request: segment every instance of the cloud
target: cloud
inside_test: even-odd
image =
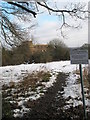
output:
[[[53,40],[55,38],[60,38],[58,39],[63,40],[64,43],[70,47],[74,47],[78,46],[78,47],[85,43],[88,43],[88,22],[82,22],[82,28],[78,29],[73,29],[71,28],[67,29],[69,28],[64,29],[64,32],[67,36],[67,40],[66,38],[62,38],[60,34],[60,30],[57,31],[57,30],[60,26],[59,23],[58,23],[55,21],[45,21],[47,22],[43,21],[45,22],[34,31],[33,32],[32,34],[34,35],[35,39],[37,42],[37,43],[46,44],[51,40]]]
[[[38,43],[42,43],[46,44],[51,40],[58,37],[57,32],[58,27],[58,23],[56,21],[52,22],[53,21],[47,21],[49,22],[44,22],[41,27],[40,25],[38,28],[34,33],[34,37],[36,38],[37,42]]]
[[[66,31],[65,31],[68,37],[67,39],[64,39],[64,42],[70,47],[77,47],[81,46],[85,43],[88,43],[88,22],[87,21],[85,22],[82,21],[82,28],[76,29],[66,29]]]

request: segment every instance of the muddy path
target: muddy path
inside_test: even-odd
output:
[[[83,120],[83,108],[80,106],[79,106],[75,108],[71,107],[70,109],[64,110],[64,108],[62,107],[64,107],[66,103],[65,104],[65,100],[62,95],[63,95],[63,94],[62,90],[63,91],[65,86],[67,85],[65,84],[67,79],[65,79],[69,76],[63,73],[60,73],[57,78],[57,82],[53,84],[55,85],[54,86],[48,89],[48,90],[43,97],[42,97],[36,101],[34,102],[33,103],[31,112],[27,115],[26,115],[25,119],[32,120]]]
[[[74,108],[72,107],[69,109],[64,110],[64,106],[66,105],[65,101],[67,101],[63,98],[62,94],[63,96],[64,87],[66,86],[65,82],[66,83],[68,75],[64,74],[65,73],[60,73],[57,78],[57,82],[53,84],[55,85],[54,86],[48,89],[48,90],[43,97],[35,102],[29,115],[28,114],[29,118],[27,119],[34,120],[81,120],[85,119],[83,117],[83,110],[82,106],[78,106]],[[70,99],[69,97],[68,99]]]
[[[61,98],[60,96],[59,100],[57,96],[58,92],[59,91],[63,91],[63,86],[65,85],[65,81],[67,76],[66,75],[61,73],[58,77],[57,81],[54,85],[54,86],[48,89],[48,90],[42,98],[38,100],[32,109],[32,111],[30,113],[30,117],[32,120],[35,119],[50,119],[48,118],[52,119],[56,119],[58,117],[59,113],[59,108],[63,108],[62,107],[65,103],[65,101],[62,96]]]

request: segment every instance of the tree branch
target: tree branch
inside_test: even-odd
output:
[[[18,7],[21,8],[26,11],[30,13],[35,17],[36,17],[37,13],[31,10],[30,10],[23,6],[14,2],[7,2],[10,4]]]
[[[65,12],[67,13],[74,12],[74,9],[70,11],[71,10],[59,10],[50,8],[50,7],[39,2],[36,3],[39,4],[41,6],[42,6],[47,9],[53,12],[62,12],[60,13]]]

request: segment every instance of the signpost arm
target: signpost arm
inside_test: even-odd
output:
[[[85,100],[84,91],[84,87],[82,74],[82,66],[83,65],[79,64],[80,74],[81,84],[82,96],[83,103],[84,115],[85,120],[87,120],[87,116],[86,109]]]

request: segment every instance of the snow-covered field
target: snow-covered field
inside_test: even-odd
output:
[[[62,72],[67,73],[71,72],[75,70],[76,70],[76,65],[70,65],[70,61],[63,61],[59,62],[54,62],[43,64],[23,64],[14,66],[10,66],[0,67],[0,82],[3,84],[8,83],[13,80],[15,82],[17,82],[23,78],[23,76],[28,75],[26,74],[36,72],[40,71],[44,71],[42,70],[46,71],[50,71],[52,73]]]
[[[71,105],[73,105],[73,107],[80,105],[82,105],[81,97],[82,99],[81,92],[81,84],[77,82],[77,80],[80,76],[79,75],[75,73],[76,69],[79,69],[79,66],[77,65],[72,65],[71,66],[70,61],[62,61],[58,62],[52,62],[44,64],[23,64],[19,65],[11,66],[0,67],[0,83],[1,85],[8,84],[13,81],[13,82],[17,83],[23,80],[23,78],[29,74],[36,73],[42,71],[48,72],[49,71],[51,75],[50,80],[48,82],[44,82],[42,83],[45,87],[44,86],[43,91],[46,91],[49,87],[53,86],[53,83],[56,82],[56,78],[58,73],[61,72],[68,74],[70,74],[69,75],[66,82],[66,86],[64,87],[63,96],[66,100],[66,103],[69,105],[64,106],[64,109],[66,109],[70,108]],[[24,97],[20,97],[17,99],[19,107],[20,106],[22,106],[22,108],[21,110],[17,109],[14,110],[14,117],[20,116],[24,115],[22,114],[26,112],[31,109],[29,107],[29,109],[24,106],[24,102],[28,101],[29,100],[35,100],[44,95],[44,93],[40,93],[40,87],[37,87],[37,91],[27,91],[29,92],[29,96],[25,98]],[[90,107],[90,99],[88,99],[88,96],[90,96],[89,90],[85,85],[84,87],[85,91],[86,95],[85,93],[87,109],[87,111]],[[13,89],[12,92],[13,95],[15,90],[15,89]],[[70,97],[70,99],[68,102],[67,98]],[[12,100],[11,103],[12,103],[16,102]],[[86,65],[83,65],[83,69],[85,66]],[[58,92],[60,92],[59,90]]]

